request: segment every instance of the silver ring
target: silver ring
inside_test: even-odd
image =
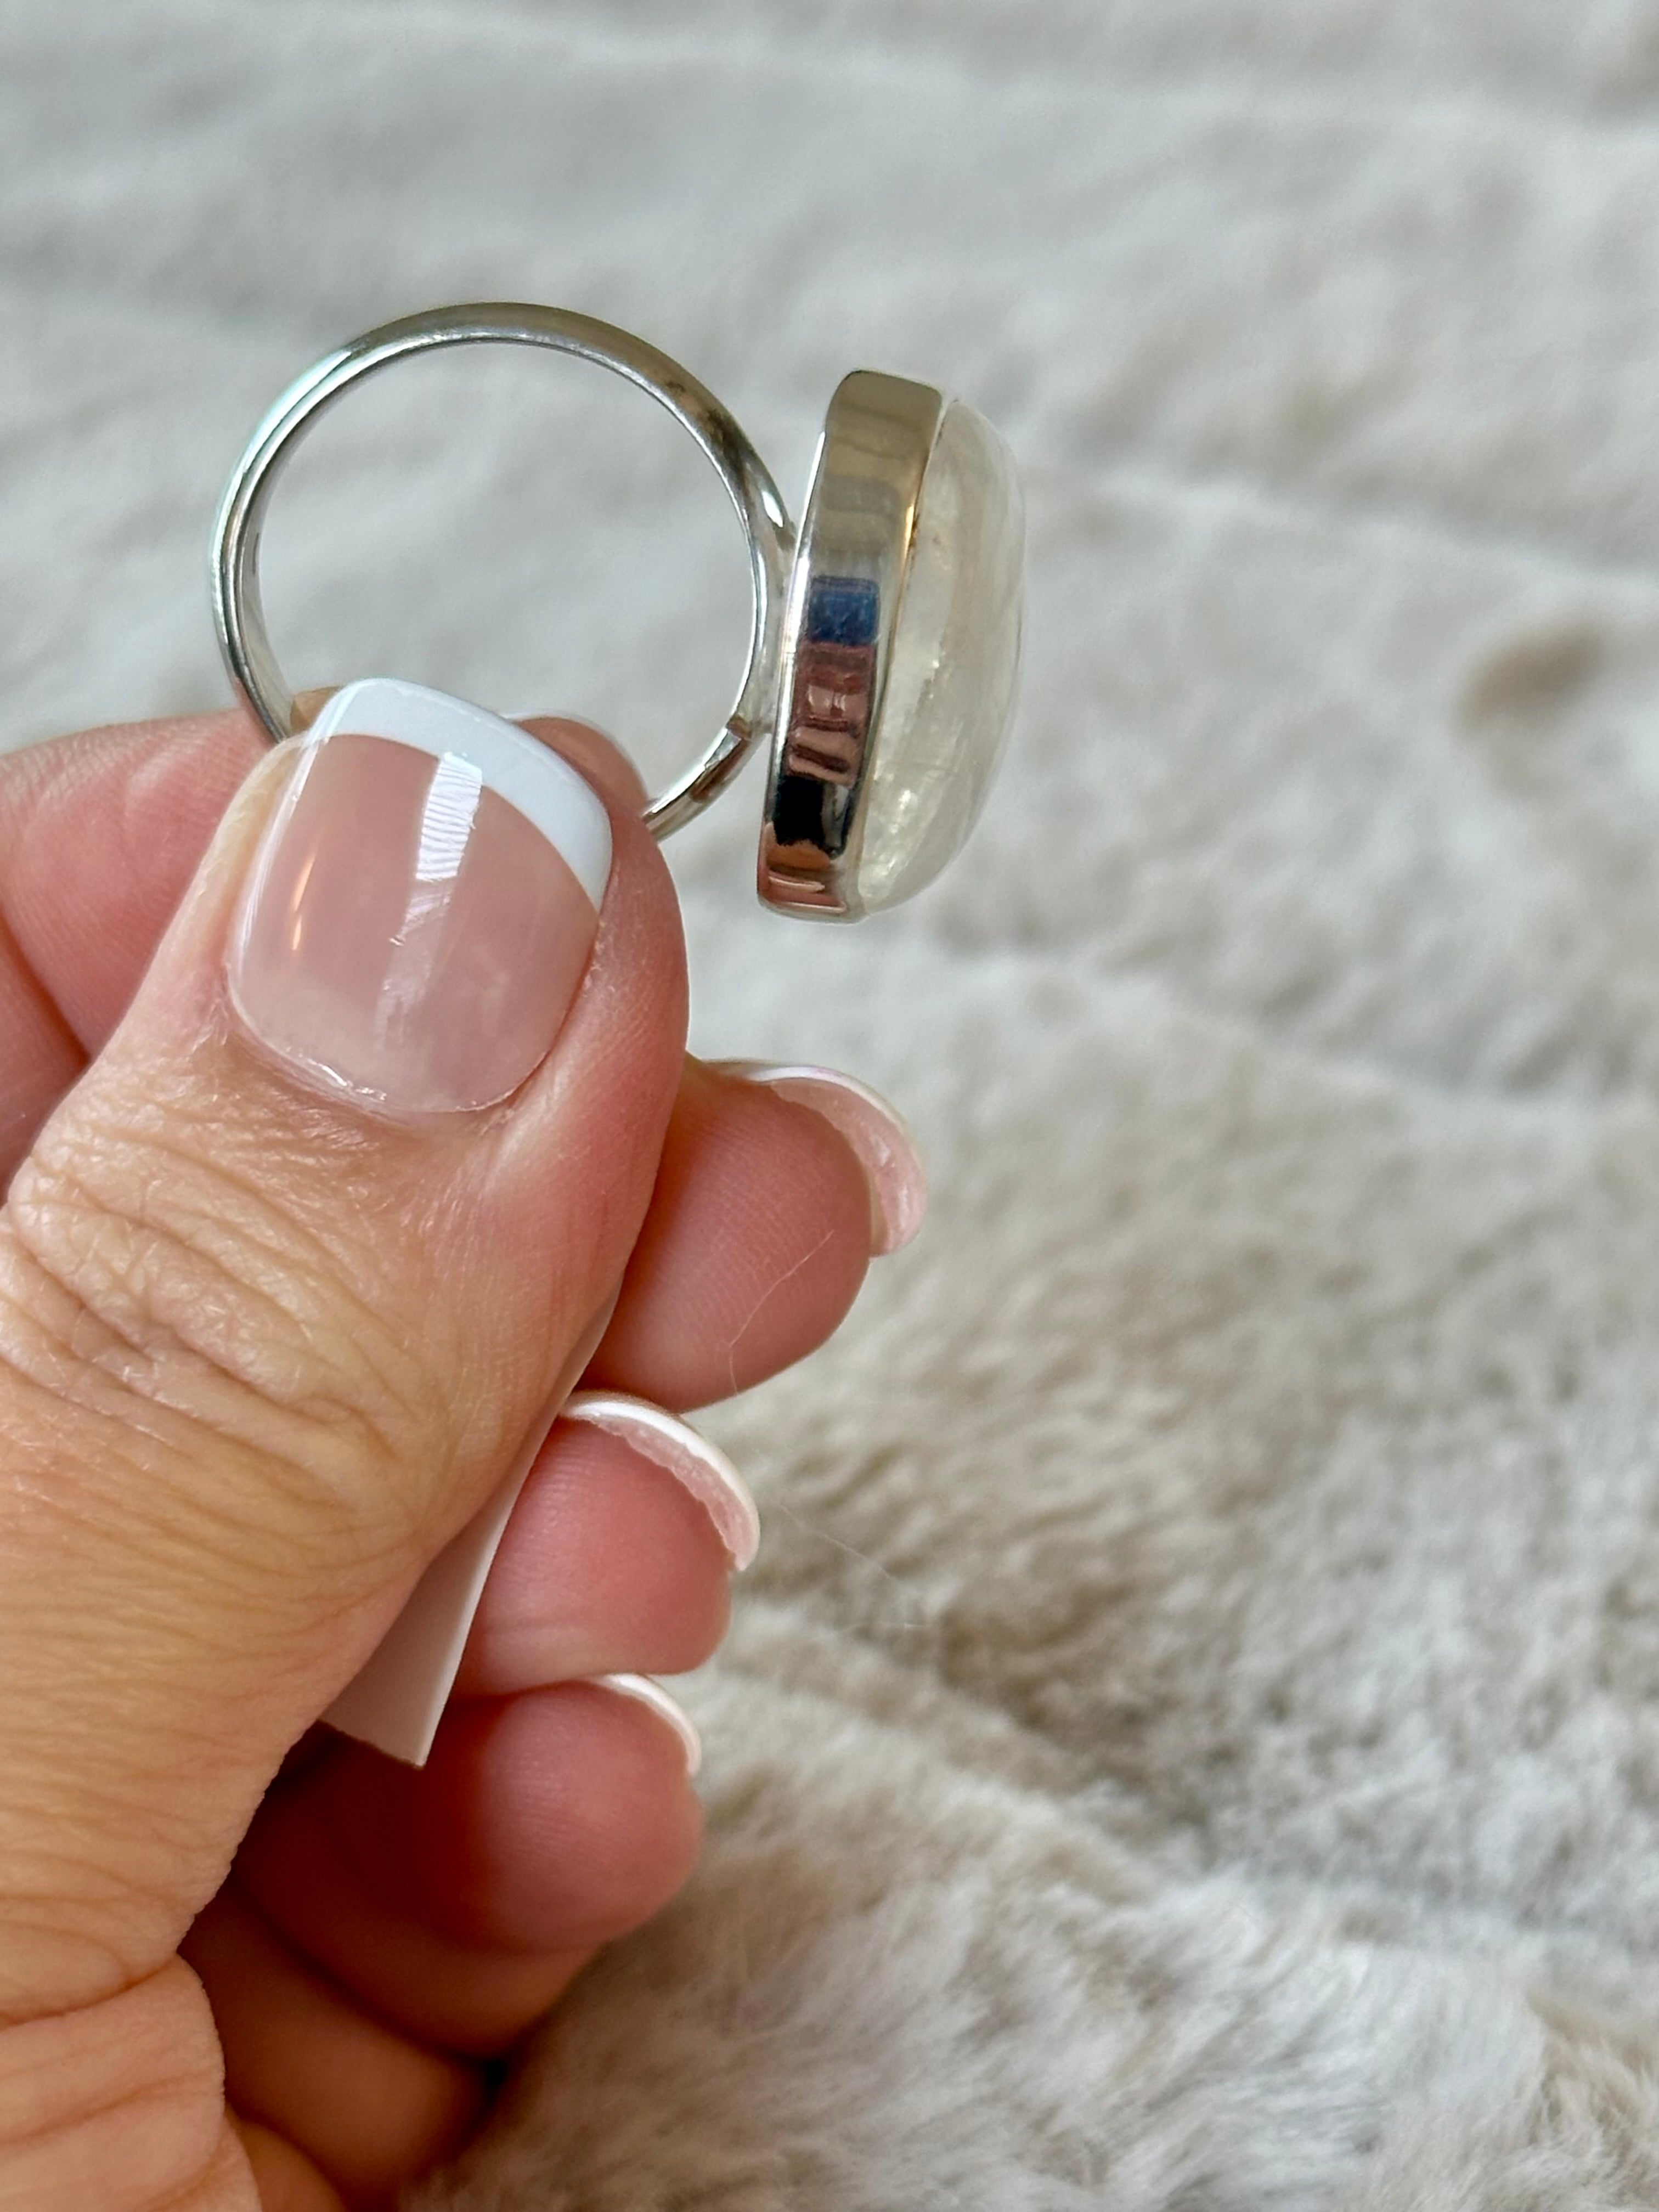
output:
[[[272,740],[295,735],[295,697],[282,674],[270,644],[261,602],[258,562],[262,526],[281,467],[319,415],[360,380],[408,356],[454,345],[505,343],[546,348],[608,368],[652,397],[688,430],[716,470],[743,526],[748,543],[753,611],[748,658],[732,708],[703,755],[645,808],[644,820],[659,839],[699,814],[735,773],[774,720],[785,600],[794,548],[794,530],[770,474],[729,412],[700,382],[671,358],[627,331],[580,313],[534,304],[490,301],[448,307],[398,319],[366,332],[317,363],[284,393],[257,429],[230,479],[217,516],[214,542],[214,609],[221,647],[230,674]]]

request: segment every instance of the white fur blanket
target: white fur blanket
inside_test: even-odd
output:
[[[0,234],[0,704],[9,736],[221,698],[202,565],[216,487],[258,410],[315,350],[381,316],[444,298],[521,295],[586,307],[657,338],[723,393],[797,497],[823,402],[846,367],[883,366],[952,384],[1001,423],[1027,470],[1034,556],[1024,704],[1006,780],[966,861],[915,908],[860,931],[811,933],[752,908],[753,781],[674,848],[690,921],[702,1049],[840,1060],[904,1103],[933,1157],[934,1216],[823,1356],[711,1422],[755,1480],[768,1529],[726,1654],[687,1692],[708,1735],[708,1856],[684,1901],[600,1965],[550,2027],[499,2130],[426,2212],[1597,2212],[1659,2203],[1659,6],[1652,0],[142,0],[78,14],[3,0]],[[695,453],[634,397],[544,362],[470,362],[392,383],[319,438],[271,534],[272,616],[308,682],[386,663],[507,708],[586,711],[665,769],[730,690],[744,623],[738,539]]]

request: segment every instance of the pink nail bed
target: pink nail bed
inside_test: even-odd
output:
[[[232,934],[228,981],[237,1014],[263,1047],[320,1088],[397,1115],[476,1110],[509,1097],[545,1058],[579,990],[592,949],[611,862],[610,819],[599,797],[567,762],[515,726],[466,702],[402,680],[370,678],[335,694],[307,733],[301,757],[258,850]]]

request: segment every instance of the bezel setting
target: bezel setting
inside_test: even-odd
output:
[[[778,912],[846,921],[902,902],[929,883],[963,846],[983,804],[1006,736],[1018,663],[1024,530],[1017,471],[1006,446],[977,411],[933,386],[866,369],[843,377],[825,414],[799,542],[769,473],[730,412],[685,368],[632,334],[568,309],[496,301],[434,308],[368,331],[316,363],[284,392],[256,429],[228,483],[215,526],[214,618],[228,672],[270,740],[283,743],[303,729],[308,704],[288,685],[271,646],[260,600],[258,549],[280,471],[319,416],[367,378],[441,348],[507,343],[562,353],[606,368],[644,392],[690,433],[723,483],[747,539],[752,605],[748,653],[732,708],[692,763],[642,807],[644,823],[660,839],[694,818],[733,780],[751,749],[770,738],[771,759],[757,868],[760,897]]]
[[[846,375],[831,399],[817,447],[784,614],[777,708],[758,859],[757,887],[762,901],[781,912],[836,920],[855,920],[866,911],[855,881],[871,775],[882,738],[882,710],[900,605],[915,539],[922,481],[948,402],[937,388],[871,370]]]

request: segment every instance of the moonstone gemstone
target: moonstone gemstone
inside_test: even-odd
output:
[[[1023,499],[1012,458],[1000,437],[974,409],[957,401],[947,408],[922,479],[912,550],[896,622],[864,805],[866,828],[854,874],[857,898],[866,910],[878,910],[908,898],[934,878],[962,847],[981,811],[1005,748],[1014,697],[1020,649],[1024,539]]]

